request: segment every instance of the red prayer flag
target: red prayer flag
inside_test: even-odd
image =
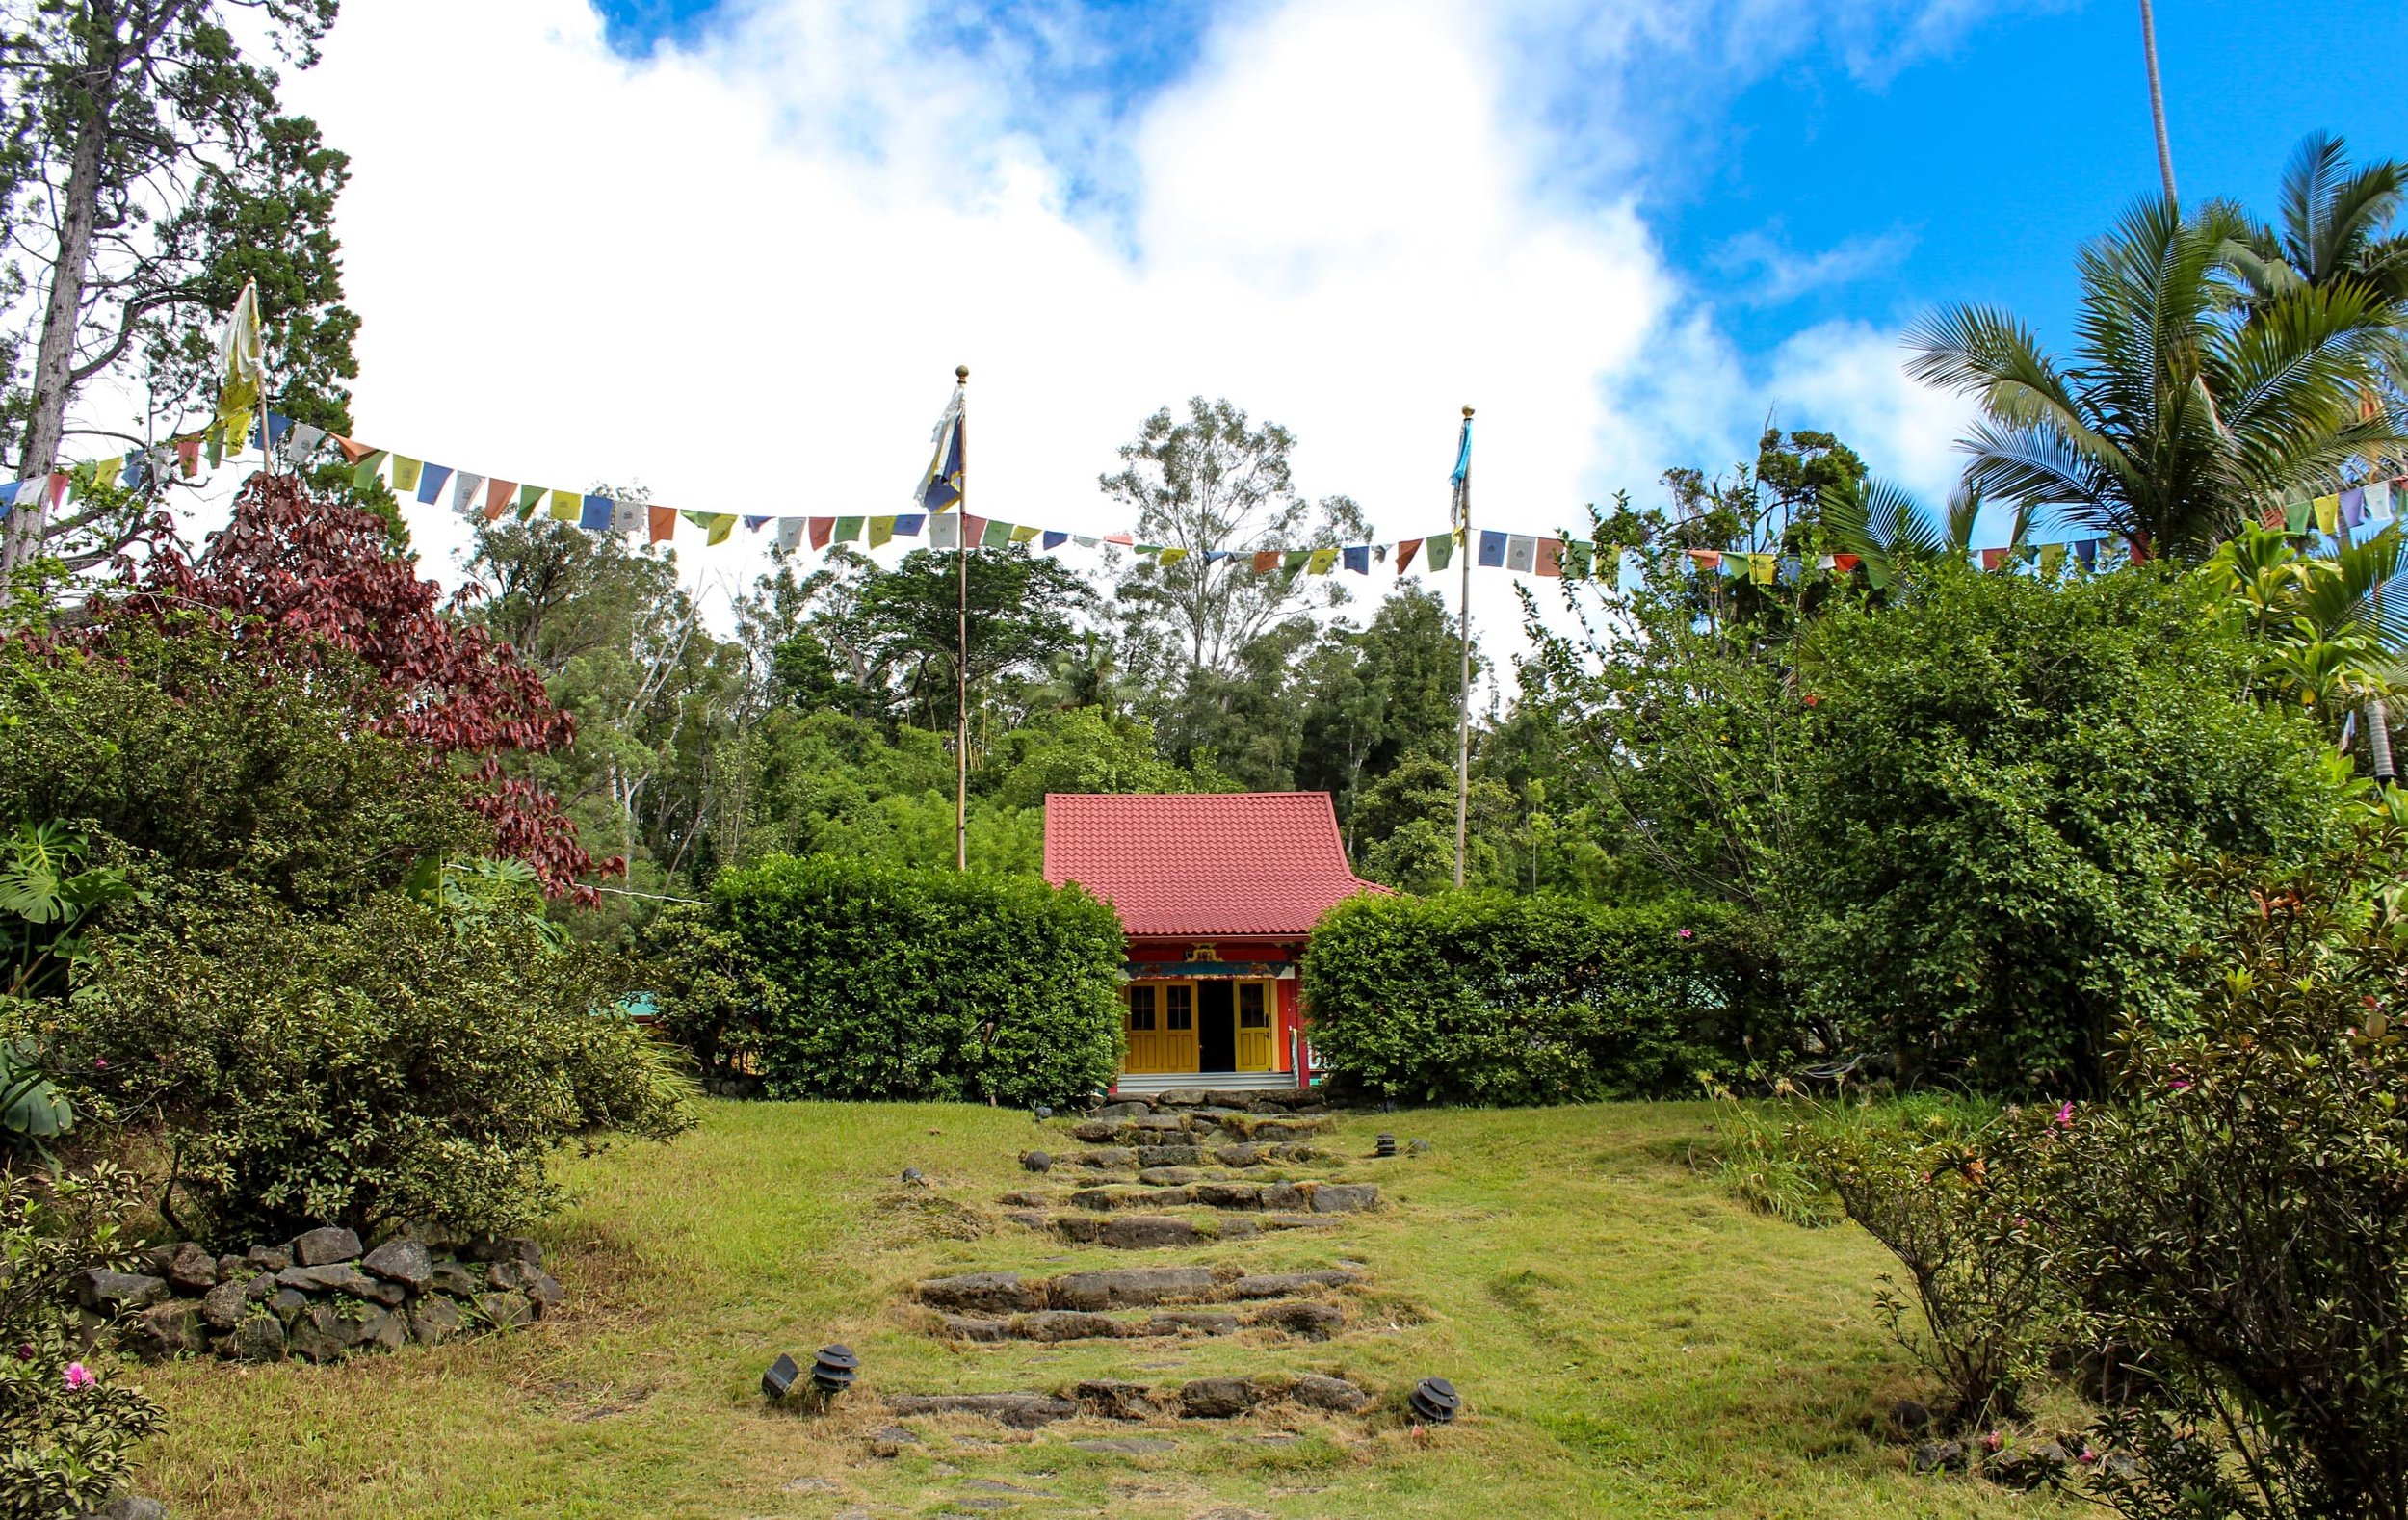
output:
[[[812,516],[808,523],[810,546],[815,550],[824,549],[830,541],[835,520],[832,516]]]
[[[49,480],[49,510],[56,511],[63,502],[71,478],[68,471],[54,471]]]
[[[488,482],[483,514],[486,521],[497,521],[511,506],[517,491],[517,483],[497,479]]]
[[[1541,537],[1536,545],[1536,573],[1542,577],[1559,577],[1563,574],[1561,559],[1562,540],[1551,537]]]
[[[1282,555],[1277,551],[1258,551],[1251,556],[1252,570],[1258,574],[1269,574],[1277,568]]]
[[[1693,549],[1686,552],[1699,567],[1711,569],[1717,568],[1722,564],[1723,554],[1718,551]]]
[[[1133,536],[1128,534],[1117,534],[1104,537],[1102,541],[1123,546],[1134,546],[1135,542]]]
[[[672,537],[677,514],[675,509],[650,505],[647,509],[647,521],[649,541],[655,543],[668,540]]]
[[[1841,572],[1852,572],[1860,565],[1861,560],[1859,556],[1851,554],[1841,554],[1833,556],[1833,567]]]
[[[984,534],[988,520],[964,513],[962,517],[962,535],[961,543],[966,547],[978,546]]]
[[[377,452],[373,447],[348,438],[337,435],[334,439],[345,458],[347,463],[356,465],[359,460],[371,453]]]
[[[1425,540],[1421,538],[1400,541],[1398,545],[1398,572],[1400,576],[1408,570],[1412,562]]]
[[[1980,563],[1984,571],[1995,570],[2004,562],[2008,552],[2005,548],[1988,548],[1980,551]]]
[[[202,440],[199,435],[194,436],[175,439],[175,446],[181,473],[187,479],[197,476]]]

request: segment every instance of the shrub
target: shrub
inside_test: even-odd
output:
[[[1744,1061],[1752,1022],[1764,1013],[1765,968],[1746,946],[1733,910],[1676,901],[1615,909],[1564,898],[1466,893],[1425,898],[1363,896],[1333,908],[1313,934],[1300,975],[1318,1061],[1387,1095],[1490,1104],[1550,1103],[1669,1092],[1689,1083],[1694,1071]]]
[[[83,1110],[153,1131],[169,1167],[160,1211],[177,1230],[224,1244],[282,1239],[315,1223],[343,1223],[369,1237],[405,1221],[481,1229],[518,1226],[558,1200],[544,1164],[557,1145],[616,1132],[666,1139],[694,1122],[687,1082],[674,1071],[675,1053],[608,1009],[632,981],[629,969],[596,951],[552,951],[525,919],[489,917],[463,930],[434,910],[387,893],[338,918],[300,919],[263,896],[228,887],[203,904],[176,897],[146,924],[100,936],[83,988],[66,1003],[27,1005],[46,1025],[28,1032],[56,1054],[56,1070],[74,1074]]]
[[[1074,886],[1058,889],[1027,877],[907,869],[868,861],[815,856],[772,858],[752,869],[723,874],[713,886],[714,919],[737,940],[766,988],[759,1009],[761,1076],[772,1098],[985,1099],[1016,1105],[1065,1103],[1107,1087],[1117,1069],[1120,1036],[1117,992],[1124,940],[1113,910]],[[682,983],[691,997],[701,983],[691,976]],[[680,986],[665,988],[675,1009]]]
[[[114,1497],[123,1482],[133,1446],[161,1427],[162,1413],[139,1389],[118,1384],[105,1366],[94,1369],[75,1359],[81,1329],[68,1291],[75,1275],[89,1269],[127,1267],[133,1254],[120,1224],[139,1205],[140,1188],[134,1177],[104,1164],[82,1175],[48,1178],[0,1174],[0,1515],[10,1520],[42,1520],[94,1510]]]
[[[2151,1373],[2101,1433],[2134,1461],[2101,1465],[2095,1484],[2128,1515],[2390,1517],[2408,1512],[2408,1054],[2397,1021],[2408,982],[2402,920],[2372,908],[2352,887],[2379,864],[2383,880],[2397,880],[2395,841],[2379,856],[2360,855],[2269,881],[2229,865],[2206,874],[2201,887],[2232,927],[2195,965],[2205,985],[2195,1025],[2176,1030],[2137,1022],[2118,1059],[2113,1101],[2026,1113],[2021,1129],[2025,1192],[2040,1198],[2029,1246],[2103,1337],[2144,1350]]]
[[[1790,780],[1798,810],[1795,884],[1812,905],[1797,956],[1815,1013],[1898,1055],[1906,1077],[1959,1077],[1990,1091],[2096,1089],[2110,1036],[2122,1019],[2178,1017],[2185,998],[2174,965],[2203,928],[2199,894],[2184,882],[2180,863],[2227,852],[2295,860],[2325,847],[2337,824],[2344,776],[2309,721],[2245,701],[2250,654],[2197,584],[2141,571],[2047,581],[1942,564],[1892,591],[1889,607],[1835,606],[1806,636],[1797,668],[1814,721]]]

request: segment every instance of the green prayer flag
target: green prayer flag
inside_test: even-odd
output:
[[[852,542],[861,539],[867,519],[862,516],[841,516],[836,519],[833,535],[833,542]]]
[[[515,501],[515,514],[522,522],[530,517],[546,493],[545,488],[536,485],[522,485],[518,489]]]
[[[1284,571],[1292,574],[1303,567],[1311,558],[1311,551],[1296,550],[1286,553],[1281,566]]]
[[[377,481],[379,473],[387,456],[385,451],[379,450],[368,453],[360,459],[353,472],[355,488],[363,491],[373,488]]]
[[[2294,537],[2303,536],[2308,532],[2313,509],[2312,504],[2305,499],[2286,503],[2284,509],[2286,534]]]
[[[2040,544],[2038,551],[2038,566],[2042,575],[2049,576],[2056,573],[2064,562],[2066,551],[2063,543]]]
[[[1561,563],[1564,574],[1569,577],[1587,578],[1592,572],[1594,544],[1586,540],[1566,539],[1561,554]]]
[[[1444,570],[1450,565],[1454,545],[1453,534],[1443,534],[1427,538],[1424,551],[1427,567],[1433,571]]]
[[[423,467],[422,461],[394,454],[391,460],[391,485],[397,492],[414,491],[418,486]]]

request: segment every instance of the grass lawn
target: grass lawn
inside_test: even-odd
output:
[[[1197,1259],[1198,1253],[1074,1248],[993,1217],[998,1192],[1029,1182],[1012,1159],[1041,1134],[1026,1115],[967,1106],[710,1104],[704,1128],[670,1146],[630,1145],[568,1166],[582,1202],[543,1231],[572,1307],[531,1332],[327,1367],[181,1364],[141,1374],[170,1413],[139,1476],[176,1516],[877,1516],[944,1514],[1193,1516],[1976,1516],[2056,1513],[2058,1505],[1961,1479],[1919,1480],[1875,1430],[1879,1412],[1917,1382],[1871,1313],[1884,1253],[1854,1229],[1808,1231],[1745,1212],[1684,1161],[1690,1142],[1712,1140],[1713,1109],[1681,1104],[1348,1116],[1334,1145],[1366,1157],[1377,1128],[1433,1142],[1428,1154],[1351,1165],[1341,1174],[1380,1181],[1391,1206],[1329,1233],[1282,1233],[1204,1252],[1268,1268],[1366,1263],[1372,1279],[1348,1333],[1321,1345],[1227,1339],[951,1347],[927,1335],[902,1294],[918,1277],[996,1267],[1037,1272]],[[1081,1420],[1024,1434],[961,1417],[913,1422],[924,1440],[883,1460],[869,1451],[883,1393],[1045,1388],[1091,1376],[1157,1380],[1265,1371],[1335,1373],[1399,1398],[1422,1375],[1450,1376],[1467,1403],[1459,1423],[1418,1441],[1391,1416],[1330,1417],[1286,1408],[1244,1421],[1134,1427]],[[767,1361],[845,1341],[863,1358],[863,1387],[824,1417],[768,1409],[756,1387]],[[1135,1433],[1176,1440],[1175,1452],[1135,1456],[1083,1453],[1072,1439]],[[922,1166],[934,1191],[898,1188],[903,1166]]]

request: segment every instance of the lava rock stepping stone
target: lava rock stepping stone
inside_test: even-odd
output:
[[[1153,1208],[1185,1206],[1191,1201],[1191,1191],[1184,1189],[1139,1190],[1108,1186],[1084,1189],[1072,1193],[1068,1201],[1074,1206],[1094,1211],[1108,1211],[1125,1208]]]
[[[362,1245],[357,1235],[350,1229],[334,1226],[325,1226],[304,1232],[292,1243],[293,1259],[301,1267],[316,1267],[357,1259],[362,1253]]]
[[[1165,1188],[1182,1187],[1196,1180],[1197,1174],[1192,1168],[1185,1167],[1168,1166],[1147,1168],[1138,1173],[1138,1182],[1148,1187]]]
[[[1190,1192],[1194,1201],[1201,1206],[1221,1209],[1259,1209],[1265,1207],[1267,1191],[1261,1184],[1214,1182],[1196,1184]]]
[[[1110,1219],[1101,1223],[1098,1242],[1110,1249],[1141,1249],[1194,1245],[1207,1238],[1190,1221],[1172,1217],[1134,1215]]]
[[[1328,1339],[1344,1327],[1344,1313],[1339,1307],[1322,1302],[1307,1300],[1276,1305],[1255,1312],[1247,1322],[1252,1326],[1276,1329],[1300,1339],[1319,1341]]]
[[[1263,1401],[1259,1392],[1247,1379],[1231,1377],[1211,1377],[1191,1381],[1181,1386],[1176,1396],[1181,1417],[1191,1419],[1225,1419],[1242,1415]]]
[[[414,1290],[423,1289],[431,1279],[433,1266],[431,1253],[421,1242],[404,1239],[387,1242],[367,1254],[359,1265],[369,1273]]]
[[[1260,1191],[1260,1206],[1268,1210],[1290,1211],[1302,1211],[1311,1209],[1311,1184],[1275,1183],[1264,1186]]]
[[[1357,1212],[1376,1207],[1379,1201],[1377,1185],[1370,1184],[1319,1183],[1311,1185],[1311,1209],[1317,1213]]]
[[[1243,1168],[1266,1164],[1273,1159],[1270,1146],[1247,1142],[1220,1145],[1213,1151],[1214,1159],[1224,1166]]]
[[[1009,1428],[1027,1429],[1077,1416],[1080,1405],[1069,1400],[1037,1393],[993,1393],[965,1395],[912,1395],[888,1397],[887,1407],[902,1416],[965,1413],[990,1418]]]
[[[1125,1333],[1123,1323],[1104,1314],[1072,1310],[1049,1310],[1018,1317],[1010,1323],[1009,1333],[1015,1339],[1041,1342],[1055,1342],[1071,1340],[1117,1338]]]
[[[325,1303],[312,1303],[295,1316],[287,1327],[287,1345],[292,1353],[310,1362],[324,1364],[338,1360],[346,1350],[345,1326],[332,1308]]]
[[[1140,1158],[1138,1151],[1129,1147],[1108,1146],[1082,1151],[1075,1159],[1080,1167],[1095,1170],[1134,1170],[1140,1166]]]
[[[1082,1381],[1075,1386],[1073,1393],[1079,1406],[1088,1412],[1104,1418],[1134,1421],[1144,1420],[1159,1412],[1152,1390],[1144,1384],[1118,1380],[1098,1379]]]
[[[1225,1286],[1221,1296],[1230,1299],[1254,1300],[1294,1297],[1321,1287],[1345,1287],[1360,1281],[1360,1274],[1341,1270],[1321,1270],[1242,1276]]]
[[[1315,1375],[1300,1377],[1286,1393],[1296,1402],[1307,1407],[1341,1413],[1356,1413],[1373,1402],[1370,1394],[1358,1386],[1340,1378]]]
[[[1171,1166],[1200,1166],[1206,1162],[1203,1147],[1192,1144],[1171,1144],[1167,1145],[1141,1145],[1135,1150],[1136,1163],[1141,1168]]]
[[[1198,1302],[1213,1294],[1217,1283],[1210,1270],[1197,1267],[1160,1267],[1064,1273],[1044,1285],[1043,1297],[1054,1308],[1088,1310],[1151,1306],[1173,1302]]]
[[[947,1314],[941,1320],[943,1333],[950,1338],[978,1343],[1000,1343],[1008,1338],[1009,1323],[1000,1320]]]
[[[1148,1102],[1134,1100],[1124,1100],[1101,1105],[1089,1112],[1087,1117],[1091,1119],[1112,1119],[1148,1114],[1153,1111]]]
[[[432,1292],[458,1297],[469,1297],[481,1291],[484,1285],[481,1277],[457,1262],[444,1261],[433,1264],[427,1286]]]
[[[294,1265],[291,1249],[283,1246],[252,1245],[245,1255],[253,1271],[277,1272]]]
[[[968,1273],[921,1281],[915,1290],[922,1302],[941,1310],[991,1316],[1038,1311],[1047,1307],[1047,1294],[1042,1288],[1024,1282],[1017,1272]]]
[[[1159,1313],[1152,1316],[1145,1322],[1144,1332],[1148,1334],[1173,1334],[1191,1333],[1212,1336],[1231,1334],[1241,1327],[1238,1316],[1227,1312],[1195,1310]]]

